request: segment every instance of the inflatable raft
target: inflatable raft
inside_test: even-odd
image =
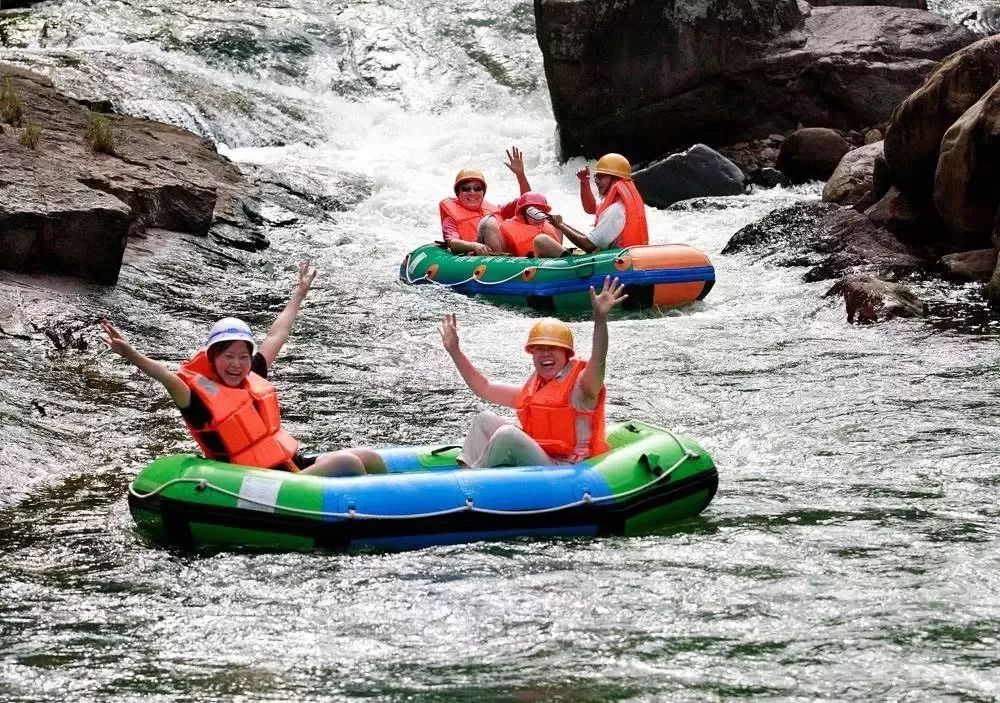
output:
[[[627,422],[609,428],[608,441],[612,448],[608,453],[573,465],[462,470],[456,465],[457,446],[380,449],[390,471],[387,475],[327,478],[234,466],[191,455],[176,455],[159,458],[141,471],[129,487],[128,506],[139,529],[156,542],[191,547],[206,546],[285,550],[344,549],[398,550],[510,537],[626,535],[641,533],[700,514],[714,496],[719,478],[710,456],[691,440],[643,423]]]
[[[439,243],[421,246],[407,255],[400,268],[400,279],[409,284],[437,284],[462,293],[484,295],[496,301],[503,301],[548,312],[590,309],[589,290],[591,285],[599,290],[606,275],[617,277],[625,286],[629,297],[622,306],[626,310],[675,306],[701,300],[709,293],[715,282],[715,271],[707,256],[693,247],[682,244],[651,245],[609,250],[554,259],[501,256],[456,256]]]

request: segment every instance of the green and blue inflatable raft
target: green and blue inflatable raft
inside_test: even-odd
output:
[[[639,535],[696,516],[706,508],[717,490],[718,474],[710,456],[692,440],[634,420],[613,426],[608,435],[610,452],[572,465],[471,469],[457,467],[458,446],[378,449],[389,469],[386,475],[328,478],[235,466],[192,455],[171,455],[156,460],[140,472],[129,488],[128,505],[139,530],[155,542],[168,545],[279,550],[402,550],[429,546],[521,537]]]

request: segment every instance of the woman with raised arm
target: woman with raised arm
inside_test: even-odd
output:
[[[607,452],[604,415],[605,393],[604,381],[608,341],[607,317],[611,309],[627,298],[623,285],[607,277],[599,294],[590,288],[594,325],[590,360],[576,359],[572,332],[566,324],[554,318],[541,319],[531,329],[524,349],[532,356],[534,372],[523,386],[495,383],[478,370],[460,349],[457,321],[454,314],[445,315],[440,330],[443,345],[469,388],[483,400],[516,410],[519,426],[490,412],[479,413],[473,420],[459,460],[468,467],[551,465],[576,462]]]
[[[299,264],[297,283],[287,304],[271,326],[258,351],[253,335],[245,321],[230,317],[221,319],[212,326],[203,349],[198,352],[175,373],[134,349],[123,334],[107,320],[102,321],[108,347],[164,386],[180,411],[186,425],[207,458],[240,465],[328,476],[356,475],[386,472],[385,464],[375,451],[364,449],[341,450],[307,458],[300,449],[298,441],[281,428],[280,411],[276,389],[267,379],[268,371],[288,338],[303,302],[316,275],[316,270],[305,261]]]

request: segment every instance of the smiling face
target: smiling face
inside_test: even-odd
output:
[[[236,340],[227,343],[223,342],[215,345],[209,350],[213,369],[218,379],[227,386],[234,387],[239,387],[251,370],[251,348],[248,342]]]
[[[476,180],[468,180],[462,182],[456,186],[456,193],[462,205],[466,208],[472,210],[478,210],[482,205],[485,195],[485,185],[482,181]]]
[[[568,363],[570,356],[569,351],[563,347],[544,345],[533,345],[529,350],[531,354],[535,371],[538,376],[546,380],[550,380],[558,375]]]

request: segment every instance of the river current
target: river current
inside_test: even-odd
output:
[[[102,346],[96,321],[108,316],[147,354],[176,365],[198,346],[214,318],[244,316],[261,335],[288,298],[297,260],[308,256],[321,272],[274,372],[289,429],[311,447],[382,446],[455,440],[482,404],[467,391],[440,347],[435,325],[445,312],[457,312],[466,353],[490,376],[518,383],[530,370],[522,346],[532,315],[427,287],[406,287],[396,277],[404,253],[435,236],[436,204],[461,166],[482,167],[496,201],[515,195],[515,181],[502,165],[505,147],[523,148],[531,181],[572,224],[587,224],[576,197],[577,159],[560,165],[530,3],[496,0],[460,6],[434,2],[71,0],[0,15],[1,59],[34,67],[79,97],[110,99],[118,110],[179,124],[211,138],[250,174],[277,174],[325,208],[265,211],[271,248],[256,254],[220,248],[194,236],[153,234],[130,242],[119,285],[109,288],[44,277],[0,274],[0,701],[232,701],[649,701],[672,700],[991,701],[1000,698],[1000,628],[998,320],[979,307],[976,288],[917,281],[913,286],[933,305],[930,319],[848,326],[841,301],[822,297],[832,282],[803,283],[800,269],[777,269],[719,252],[735,231],[777,207],[819,198],[819,185],[690,202],[650,214],[651,240],[692,243],[712,256],[719,282],[705,301],[684,309],[613,320],[607,379],[610,419],[637,418],[697,437],[719,464],[720,491],[700,520],[644,537],[505,542],[425,549],[401,554],[193,554],[151,547],[135,532],[124,497],[131,477],[155,456],[194,448],[165,393]],[[585,316],[571,322],[585,352],[591,327]]]

